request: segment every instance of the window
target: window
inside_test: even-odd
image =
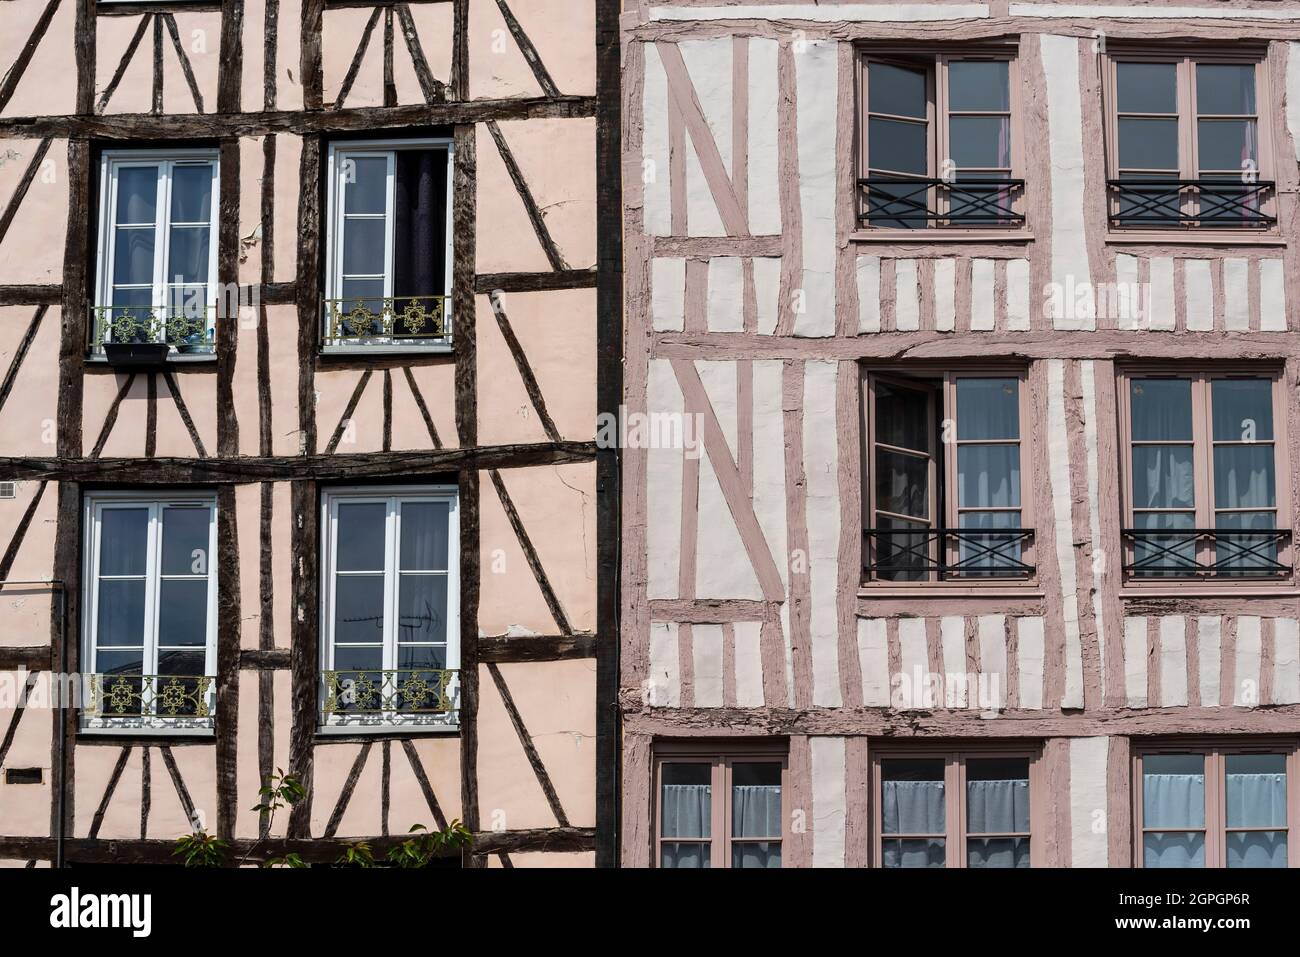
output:
[[[893,752],[886,750],[873,756],[874,818],[873,865],[888,868],[925,868],[964,867],[1003,868],[1031,866],[1036,848],[1031,835],[1031,810],[1035,805],[1037,789],[1031,774],[1037,759],[1037,751],[930,751]]]
[[[1024,414],[1025,374],[1004,370],[984,372],[867,372],[865,384],[866,483],[865,576],[868,581],[898,583],[1032,578],[1034,570],[1027,481],[1022,476],[1022,459],[1027,459],[1020,423]]]
[[[767,747],[742,747],[719,751],[682,744],[656,750],[656,860],[661,868],[779,868],[781,864],[784,816],[782,794],[786,763],[786,750]]]
[[[323,342],[326,350],[355,347],[449,347],[451,332],[449,305],[451,262],[450,194],[452,143],[448,138],[380,143],[340,143],[329,147],[329,225]]]
[[[209,494],[158,498],[129,493],[103,493],[88,497],[85,506],[87,536],[83,663],[84,701],[81,726],[88,730],[139,730],[210,731],[214,710],[216,576],[209,561],[215,547],[215,500]]]
[[[93,307],[92,352],[136,344],[166,344],[169,353],[209,355],[214,352],[217,270],[218,155],[212,150],[161,151],[155,150],[107,151],[102,155],[96,291]]]
[[[454,487],[337,490],[326,493],[322,506],[327,549],[323,593],[322,724],[328,728],[357,728],[411,725],[454,729],[457,723],[459,650],[457,494]]]
[[[1300,864],[1300,856],[1292,847],[1288,834],[1297,817],[1297,802],[1292,781],[1296,772],[1297,752],[1295,741],[1272,743],[1230,742],[1198,745],[1157,745],[1142,749],[1135,755],[1135,865],[1148,868],[1182,868],[1219,867],[1280,868]]]
[[[1234,372],[1219,365],[1216,371],[1128,371],[1121,381],[1121,420],[1124,426],[1127,513],[1126,517],[1124,571],[1130,579],[1193,578],[1220,581],[1290,578],[1291,549],[1288,511],[1277,504],[1289,501],[1285,447],[1275,423],[1284,423],[1280,373]]]
[[[1017,82],[1014,56],[1005,51],[948,54],[863,51],[859,57],[859,224],[865,227],[892,229],[1016,227],[1024,225],[1023,180],[1014,178],[1019,162],[1019,133],[1013,121],[1013,93]]]
[[[1268,116],[1267,85],[1261,59],[1204,55],[1116,54],[1108,60],[1109,166],[1110,217],[1112,226],[1147,228],[1207,227],[1217,229],[1266,228],[1274,225],[1268,124],[1258,122],[1261,115]]]

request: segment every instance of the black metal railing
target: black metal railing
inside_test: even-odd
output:
[[[967,178],[952,181],[936,178],[905,178],[872,176],[858,180],[862,200],[859,215],[859,226],[906,228],[953,227],[1020,227],[1025,223],[1025,215],[1014,207],[1024,190],[1024,180],[1001,178]]]
[[[868,580],[901,582],[997,579],[1028,579],[1034,576],[1034,566],[1024,562],[1025,551],[1033,539],[1033,529],[1013,528],[952,530],[948,529],[875,528],[864,530],[865,556],[864,570]]]
[[[1245,228],[1269,228],[1278,221],[1263,209],[1276,184],[1271,181],[1243,182],[1230,180],[1188,179],[1113,179],[1106,182],[1112,195],[1111,226],[1125,226]]]
[[[1290,530],[1278,529],[1227,530],[1223,529],[1123,529],[1122,534],[1127,545],[1124,573],[1130,577],[1273,578],[1289,576],[1292,567],[1278,560],[1291,537]]]

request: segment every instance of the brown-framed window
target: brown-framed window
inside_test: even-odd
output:
[[[947,52],[861,49],[858,58],[859,122],[858,139],[859,168],[858,217],[862,227],[890,229],[1022,227],[1024,179],[1017,178],[1021,153],[1015,107],[1018,97],[1015,52],[1004,47]]]
[[[654,771],[656,864],[666,868],[780,868],[786,815],[782,809],[787,762],[786,748],[766,744],[749,746],[729,744],[725,746],[681,744],[656,746]]]
[[[1218,582],[1276,580],[1291,578],[1291,539],[1289,511],[1279,503],[1289,502],[1284,396],[1280,371],[1219,366],[1203,368],[1134,367],[1121,372],[1119,393],[1125,504],[1124,573],[1130,579],[1191,578]]]
[[[1134,865],[1147,868],[1278,868],[1300,865],[1300,854],[1291,836],[1300,806],[1296,793],[1297,741],[1291,738],[1271,741],[1182,741],[1144,744],[1134,750]]]
[[[1159,229],[1187,227],[1220,229],[1269,228],[1275,225],[1274,186],[1269,131],[1269,95],[1263,54],[1173,53],[1140,51],[1113,53],[1105,59],[1110,217],[1113,227]]]
[[[988,868],[1030,867],[1037,857],[1032,812],[1037,805],[1039,748],[988,747],[964,749],[922,748],[873,750],[871,773],[873,816],[872,865],[887,868],[983,867]]]
[[[1024,580],[1033,578],[1033,540],[1028,477],[1022,464],[1028,462],[1026,430],[1027,390],[1024,368],[968,370],[865,370],[863,387],[866,446],[864,529],[864,576],[867,582],[910,582]]]

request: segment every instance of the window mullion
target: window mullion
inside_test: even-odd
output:
[[[395,294],[393,269],[395,233],[395,185],[396,175],[395,164],[396,150],[386,153],[387,166],[386,181],[385,216],[384,291],[385,298],[391,298]]]
[[[160,561],[161,555],[161,507],[158,502],[149,503],[149,533],[147,538],[145,570],[146,574],[146,615],[142,669],[143,674],[157,675],[158,661],[158,630],[161,601]]]
[[[165,316],[169,249],[167,228],[170,196],[170,161],[161,160],[158,165],[156,193],[154,269],[153,276],[153,303]]]
[[[384,671],[391,671],[397,667],[397,653],[396,649],[397,631],[396,611],[397,607],[397,593],[400,586],[400,577],[397,573],[397,554],[398,540],[397,528],[398,498],[390,497],[387,504],[386,527],[384,610],[384,626],[383,630],[384,646],[382,657]]]

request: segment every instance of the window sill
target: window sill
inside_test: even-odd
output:
[[[902,244],[983,243],[1027,244],[1034,240],[1033,233],[1026,230],[973,229],[972,230],[931,228],[927,229],[858,229],[849,234],[850,241],[859,243]]]
[[[920,583],[914,586],[896,585],[862,584],[858,590],[858,599],[892,599],[905,598],[938,599],[966,598],[975,599],[994,599],[1012,598],[1041,599],[1045,597],[1044,589],[1033,583],[1001,584],[997,585],[966,583]]]
[[[215,363],[218,358],[215,352],[199,354],[179,354],[169,355],[165,361],[165,366],[189,364],[202,364]],[[88,353],[85,357],[85,364],[108,367],[111,365],[107,357],[101,353]]]
[[[408,720],[399,721],[394,720],[373,724],[340,724],[318,725],[316,732],[317,738],[362,737],[380,737],[385,735],[407,737],[414,735],[426,736],[454,736],[460,733],[459,722],[438,724]]]
[[[1182,228],[1175,230],[1134,230],[1110,229],[1105,236],[1105,243],[1109,245],[1183,245],[1285,247],[1289,244],[1283,236],[1272,232],[1257,233],[1239,230],[1196,230]]]
[[[215,729],[210,722],[206,727],[167,726],[162,724],[146,725],[116,725],[99,723],[94,725],[83,724],[77,729],[78,736],[101,738],[132,737],[130,738],[150,737],[171,738],[175,737],[215,739]]]
[[[1121,600],[1168,599],[1245,598],[1300,598],[1300,590],[1293,582],[1277,583],[1246,582],[1216,585],[1210,585],[1195,581],[1184,581],[1180,583],[1164,583],[1157,585],[1143,585],[1126,583],[1120,588],[1119,596]]]
[[[379,355],[389,356],[414,353],[423,354],[451,354],[454,350],[454,343],[442,343],[438,344],[385,344],[346,346],[324,346],[319,350],[322,357],[337,356],[358,357],[356,356]]]

